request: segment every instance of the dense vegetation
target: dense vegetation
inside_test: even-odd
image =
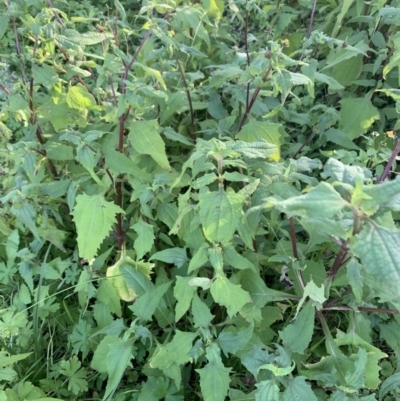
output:
[[[0,6],[0,304],[0,401],[53,400],[179,401],[183,400],[330,401],[400,400],[400,251],[400,180],[396,178],[396,159],[400,146],[396,133],[400,108],[400,0],[317,0],[164,0],[144,1],[5,0]]]

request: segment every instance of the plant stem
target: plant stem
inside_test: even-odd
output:
[[[124,64],[125,66],[121,79],[121,94],[126,95],[126,81],[128,77],[129,71],[133,64],[136,60],[140,51],[150,35],[151,31],[148,30],[142,40],[128,64]],[[131,108],[129,107],[126,113],[121,115],[119,118],[118,143],[118,152],[124,153],[124,139],[125,123],[128,117]],[[118,213],[116,217],[117,221],[116,233],[118,250],[122,252],[124,245],[126,232],[124,232],[122,224],[122,213]],[[115,204],[121,208],[123,199],[122,192],[122,185],[123,175],[119,175],[117,179],[115,187],[116,189],[116,197]],[[118,108],[118,101],[113,84],[110,82],[111,89],[113,94],[114,102]]]
[[[307,139],[295,153],[293,156],[294,159],[300,152],[301,152],[304,147],[308,145],[315,136],[317,132],[318,131],[313,131],[309,136]]]
[[[241,130],[245,123],[259,93],[262,87],[258,86],[257,86],[254,92],[250,102],[247,108],[246,109],[238,128],[238,132]],[[268,80],[272,71],[272,65],[271,63],[267,71],[264,76],[263,80],[264,82]]]
[[[246,8],[245,25],[245,32],[244,30],[245,38],[245,50],[247,61],[247,65],[250,66],[250,58],[248,48],[248,12],[247,7]],[[247,85],[246,92],[246,109],[247,111],[249,107],[250,87],[250,81]],[[247,0],[246,1],[246,6],[247,6]]]
[[[185,87],[187,99],[189,104],[190,113],[191,127],[191,136],[194,141],[196,140],[195,129],[195,125],[194,112],[190,92],[185,76],[178,58],[175,52],[174,53],[174,57],[177,63],[178,68],[183,82]]]
[[[347,247],[349,240],[348,238],[342,245],[337,255],[325,281],[324,286],[325,288],[330,283],[337,274],[341,266],[342,267],[343,266],[343,262],[349,250]]]
[[[299,260],[296,237],[294,222],[294,218],[293,217],[289,217],[290,229],[290,234],[292,247],[293,255],[296,260]],[[299,270],[295,270],[297,276],[301,287],[302,287],[303,291],[305,287],[304,277],[303,279],[302,272]]]
[[[316,9],[317,1],[318,0],[314,0],[314,3],[313,3],[311,15],[308,28],[307,35],[306,34],[307,40],[311,35],[311,34],[314,18]]]
[[[47,0],[47,2],[50,8],[54,14],[54,15],[58,22],[61,26],[64,26],[64,24],[57,12],[54,9],[54,7],[51,0]]]
[[[378,184],[379,183],[383,182],[387,178],[395,160],[398,155],[400,151],[400,138],[398,138],[397,141],[396,145],[394,149],[384,170],[378,180]]]

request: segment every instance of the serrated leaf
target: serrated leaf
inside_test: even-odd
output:
[[[268,157],[274,161],[279,161],[280,157],[280,151],[281,139],[284,134],[284,130],[281,124],[276,123],[272,123],[268,121],[260,121],[252,120],[246,124],[236,136],[237,139],[240,139],[246,142],[255,142],[259,139],[263,139],[268,143],[276,146],[277,150]]]
[[[310,384],[306,382],[304,376],[299,376],[289,381],[288,386],[285,390],[283,397],[284,401],[318,401],[318,400],[311,388]]]
[[[362,98],[346,98],[341,100],[341,109],[339,114],[340,120],[340,128],[348,135],[350,139],[354,139],[365,133],[371,126],[374,122],[380,118],[380,115],[378,110],[367,96]]]
[[[190,361],[191,357],[189,353],[192,347],[192,344],[198,333],[188,332],[184,332],[177,330],[173,339],[165,345],[162,345],[158,348],[150,359],[150,367],[163,370],[164,374],[173,379],[174,379],[177,388],[180,388],[181,377],[180,366]]]
[[[81,367],[81,363],[75,354],[71,359],[67,361],[63,360],[60,364],[60,373],[68,378],[68,390],[72,392],[73,394],[78,395],[78,394],[88,390],[88,383],[86,379],[87,374],[85,369]]]
[[[249,293],[243,290],[241,286],[234,284],[229,281],[227,277],[220,275],[218,275],[214,282],[211,285],[210,290],[215,302],[227,308],[227,312],[230,318],[235,314],[241,310],[245,304],[251,302],[251,299]]]
[[[280,393],[279,388],[275,381],[276,380],[267,380],[263,381],[259,382],[261,383],[256,384],[257,389],[255,395],[255,400],[258,401],[279,401],[279,395]]]
[[[117,213],[125,213],[122,209],[111,202],[106,201],[103,195],[88,195],[84,194],[76,196],[76,204],[71,214],[76,225],[78,235],[77,239],[79,252],[79,255],[83,258],[90,260],[96,255],[99,247],[111,230],[112,226],[115,222],[115,217]]]
[[[241,214],[241,209],[244,199],[241,195],[236,194],[232,192],[226,192],[222,190],[221,191],[201,193],[199,195],[200,215],[200,219],[205,237],[211,242],[215,242],[226,243],[230,242],[237,227]]]
[[[200,385],[201,391],[204,401],[220,401],[224,400],[228,392],[230,380],[229,374],[231,370],[225,367],[222,362],[219,355],[218,355],[209,347],[207,350],[207,357],[210,362],[201,369],[196,369],[196,371],[200,376]]]
[[[193,278],[190,276],[184,277],[176,276],[176,284],[174,288],[174,296],[177,301],[175,308],[175,322],[177,322],[188,310],[192,301],[193,297],[196,292],[196,287],[189,285],[189,281]]]
[[[312,189],[304,195],[293,197],[281,202],[275,202],[275,206],[280,210],[286,213],[290,216],[297,216],[315,218],[322,216],[329,218],[340,212],[345,207],[346,203],[330,184],[322,182],[320,184]]]
[[[171,169],[167,157],[165,149],[165,145],[158,131],[158,124],[156,120],[148,120],[146,121],[136,121],[132,122],[129,128],[129,139],[132,146],[138,153],[151,156],[156,163],[160,165],[164,169],[170,171]]]
[[[309,301],[303,308],[297,316],[294,321],[289,324],[281,331],[279,331],[279,335],[281,338],[286,349],[291,352],[296,352],[300,354],[303,354],[311,341],[314,329],[314,323],[315,309]]]
[[[400,256],[398,250],[400,247],[400,231],[396,229],[390,229],[380,226],[373,222],[368,222],[360,233],[351,240],[349,247],[352,251],[361,261],[368,274],[374,277],[378,282],[390,284],[399,282],[400,278]],[[400,297],[400,289],[397,289],[397,296]]]
[[[138,260],[142,259],[144,255],[150,251],[153,246],[155,237],[154,234],[154,229],[153,225],[146,223],[141,217],[138,222],[133,225],[132,227],[135,231],[137,233],[137,237],[134,242],[134,247],[136,254]]]

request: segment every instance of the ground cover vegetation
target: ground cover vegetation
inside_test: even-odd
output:
[[[0,401],[90,400],[145,401],[205,400],[305,401],[400,400],[400,252],[400,181],[396,175],[396,159],[400,146],[396,133],[400,108],[400,1],[372,0],[277,0],[124,1],[6,0],[0,4],[0,176]]]

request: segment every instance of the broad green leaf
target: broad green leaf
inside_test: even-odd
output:
[[[134,66],[143,69],[146,74],[146,76],[148,75],[153,77],[157,80],[161,87],[165,90],[167,90],[167,88],[163,78],[160,72],[161,71],[156,70],[145,65],[141,63],[137,62],[135,62]]]
[[[226,264],[240,270],[249,269],[254,270],[252,271],[256,272],[256,269],[254,265],[246,258],[240,254],[236,252],[235,248],[233,246],[229,245],[224,248],[223,257],[225,264]]]
[[[281,301],[291,299],[299,299],[299,297],[289,293],[282,291],[275,290],[267,287],[264,281],[259,274],[251,270],[247,269],[247,270],[238,272],[236,276],[241,284],[242,288],[250,294],[253,305],[258,308],[263,308],[267,303]]]
[[[237,139],[240,139],[246,142],[255,142],[259,139],[264,139],[268,143],[276,146],[277,148],[276,152],[271,155],[270,159],[274,161],[279,161],[280,157],[280,152],[281,138],[286,134],[281,124],[269,122],[270,121],[260,121],[252,120],[246,124],[236,136]]]
[[[346,86],[351,85],[357,80],[361,73],[363,68],[363,55],[358,55],[357,57],[353,57],[349,59],[343,61],[335,65],[332,70],[330,78],[333,80],[337,80],[341,85],[343,85],[342,89]],[[346,52],[345,48],[342,52]]]
[[[380,118],[380,115],[378,110],[367,96],[362,98],[345,98],[340,101],[341,105],[341,109],[339,114],[341,130],[345,132],[350,139],[354,139],[365,133],[371,126],[374,122]]]
[[[153,225],[149,224],[144,221],[142,217],[140,217],[139,221],[132,226],[136,233],[137,233],[137,237],[134,242],[134,247],[136,254],[138,260],[142,259],[144,255],[150,251],[153,246],[155,237],[154,234],[154,229]]]
[[[242,309],[245,304],[251,302],[251,299],[249,293],[243,290],[241,286],[234,284],[229,281],[227,277],[220,275],[218,275],[214,282],[211,285],[210,291],[215,301],[219,304],[226,307],[229,317],[231,317]]]
[[[335,25],[332,31],[332,37],[334,37],[338,34],[340,27],[341,29],[343,18],[345,17],[354,1],[355,0],[343,0],[340,4],[341,8],[339,13],[336,18]]]
[[[205,237],[211,242],[216,243],[214,242],[226,243],[230,242],[237,227],[241,214],[241,209],[244,199],[241,195],[231,192],[226,192],[222,190],[214,192],[199,193],[200,219]]]
[[[200,385],[201,391],[204,401],[220,401],[224,400],[228,392],[230,380],[229,374],[232,368],[226,368],[223,364],[219,355],[215,353],[210,345],[206,351],[209,362],[202,369],[196,369],[196,371],[200,376]]]
[[[89,195],[83,194],[76,197],[76,204],[71,214],[76,225],[78,236],[77,240],[78,242],[79,255],[87,260],[91,260],[97,253],[99,247],[103,241],[110,232],[116,220],[115,217],[117,213],[124,213],[123,210],[112,202],[106,201],[103,195]]]
[[[106,358],[108,378],[105,393],[103,397],[103,401],[111,401],[114,393],[119,385],[129,363],[133,356],[132,353],[132,341],[125,341],[121,339],[118,339],[118,343],[114,344],[113,345],[108,353]]]
[[[49,89],[55,84],[59,81],[58,75],[57,74],[54,68],[48,65],[44,64],[38,67],[35,63],[32,67],[32,71],[33,77],[35,84],[40,84],[44,86]]]
[[[210,323],[215,316],[211,314],[210,309],[198,296],[197,293],[194,293],[191,310],[193,317],[194,323],[194,327],[198,328],[199,327],[204,327],[204,328],[208,327]]]
[[[164,169],[169,171],[171,170],[165,150],[165,145],[158,131],[158,124],[156,120],[149,120],[145,121],[136,121],[132,122],[129,128],[129,139],[132,147],[140,154],[150,155],[154,160],[158,164]]]
[[[266,380],[264,381],[259,382],[261,383],[256,384],[257,389],[255,395],[255,400],[258,401],[262,401],[266,400],[271,401],[279,401],[279,394],[280,394],[278,385],[276,384],[275,380]]]
[[[390,229],[380,226],[373,222],[367,222],[361,232],[351,240],[349,247],[352,251],[361,261],[368,274],[372,276],[379,282],[391,285],[400,281],[400,256],[398,250],[400,246],[400,231],[397,229]],[[397,285],[397,296],[400,297],[400,290]]]
[[[95,99],[82,84],[78,83],[77,85],[69,87],[66,99],[68,106],[73,109],[94,109],[98,107]]]
[[[153,179],[151,175],[141,169],[129,158],[123,153],[118,152],[114,149],[105,149],[105,155],[106,167],[110,169],[113,173],[118,174],[129,174],[143,182],[152,182]]]
[[[347,278],[352,289],[352,291],[357,301],[361,302],[363,294],[363,279],[361,271],[362,267],[355,258],[351,258],[351,260],[347,263],[346,270],[347,274]]]
[[[296,352],[303,355],[305,351],[311,341],[314,329],[314,323],[315,309],[309,301],[302,309],[293,322],[289,324],[281,331],[279,331],[279,335],[281,338],[286,349],[291,352]]]
[[[142,320],[147,321],[151,320],[152,316],[154,313],[162,298],[172,283],[172,281],[170,281],[153,288],[149,291],[142,295],[137,299],[133,305],[129,306],[129,309],[132,310],[137,317]]]
[[[320,175],[325,179],[331,177],[336,181],[354,186],[357,180],[360,179],[364,182],[372,178],[371,172],[368,169],[357,166],[351,166],[343,164],[342,162],[338,160],[333,158],[329,158],[329,160],[325,163],[324,170]]]
[[[177,267],[182,267],[185,262],[187,262],[188,258],[187,257],[185,248],[170,248],[162,251],[157,252],[153,254],[149,260],[157,260],[162,261],[166,263],[173,264]]]
[[[318,218],[322,216],[325,218],[331,218],[342,210],[346,204],[337,191],[328,183],[321,182],[320,184],[312,189],[304,195],[293,197],[281,202],[275,202],[275,206],[280,210],[286,213],[290,216],[297,216],[314,218]]]
[[[102,280],[99,286],[96,294],[98,299],[109,307],[110,311],[120,317],[121,317],[122,313],[120,302],[120,298],[113,284],[108,280]]]
[[[159,346],[150,359],[150,367],[161,369],[165,375],[173,379],[177,388],[180,388],[181,379],[180,366],[190,361],[191,357],[189,353],[192,347],[192,343],[197,336],[197,334],[192,332],[184,332],[177,330],[173,339],[168,344]]]
[[[0,39],[1,39],[7,30],[9,18],[8,15],[3,15],[1,16],[0,17]]]
[[[91,367],[101,373],[107,373],[107,355],[113,348],[118,346],[119,342],[119,338],[115,336],[110,336],[108,335],[103,338],[97,346],[94,353],[91,363]]]
[[[298,376],[289,381],[288,386],[285,390],[283,397],[284,401],[319,401],[313,392],[310,384],[306,382],[304,376]]]
[[[177,301],[175,308],[175,322],[181,319],[181,318],[188,310],[192,301],[193,297],[196,292],[196,287],[189,285],[189,281],[193,278],[191,276],[185,277],[176,276],[176,284],[174,288],[174,296]]]
[[[224,354],[228,356],[229,353],[234,354],[238,351],[243,349],[247,344],[250,340],[253,334],[254,326],[252,323],[243,329],[239,330],[224,330],[218,335],[217,342]]]
[[[209,249],[209,245],[205,242],[203,245],[199,247],[193,256],[190,260],[188,269],[188,273],[190,273],[195,270],[199,268],[208,262],[208,258],[207,251]]]
[[[224,4],[223,0],[202,0],[201,3],[205,6],[203,7],[207,10],[208,14],[218,19],[220,19],[221,18],[224,11]]]

